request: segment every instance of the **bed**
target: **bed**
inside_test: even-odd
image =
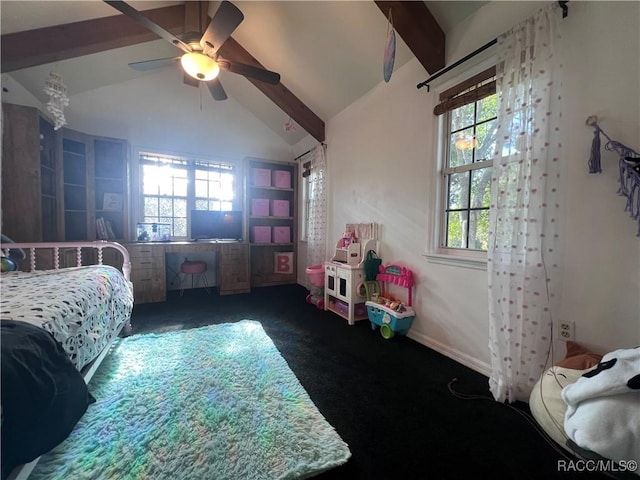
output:
[[[547,370],[535,385],[530,396],[529,404],[532,415],[549,437],[577,458],[572,465],[566,464],[567,468],[581,468],[585,471],[597,471],[606,472],[614,478],[638,478],[640,458],[640,347],[615,350],[602,356],[589,351],[569,341],[568,353],[565,359]]]
[[[130,280],[130,260],[126,248],[115,242],[97,241],[93,242],[30,243],[1,243],[0,248],[5,258],[26,257],[13,263],[21,266],[20,270],[1,272],[0,283],[1,367],[2,371],[1,400],[2,424],[2,479],[27,478],[38,458],[66,438],[90,404],[95,401],[86,386],[120,332],[130,332],[130,317],[133,306],[133,290]],[[113,251],[121,253],[122,263],[121,270],[103,263],[103,252]],[[75,258],[74,267],[60,268],[67,262],[70,252]],[[43,260],[48,269],[41,269],[37,262]],[[94,265],[83,264],[88,259],[94,260]]]

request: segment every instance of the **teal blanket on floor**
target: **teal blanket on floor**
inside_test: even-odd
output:
[[[244,320],[239,322],[157,334],[138,335],[121,339],[100,367],[89,386],[97,402],[91,405],[70,436],[51,452],[42,457],[30,479],[119,479],[169,479],[173,480],[232,479],[283,479],[306,478],[345,463],[351,455],[348,446],[317,409],[259,322]]]

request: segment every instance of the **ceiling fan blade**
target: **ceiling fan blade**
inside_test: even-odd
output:
[[[261,81],[267,83],[277,85],[280,81],[280,76],[278,73],[246,64],[234,62],[224,59],[219,59],[218,64],[222,70],[225,70]]]
[[[226,100],[228,98],[224,89],[218,78],[214,78],[213,80],[206,82],[209,89],[211,93],[213,98],[218,101]]]
[[[220,5],[203,35],[200,42],[204,52],[209,55],[215,54],[221,46],[228,38],[231,34],[243,20],[244,16],[238,8],[230,2],[225,0]]]
[[[170,58],[166,58],[147,60],[148,61],[133,62],[128,64],[130,68],[140,71],[145,71],[162,68],[174,65],[180,60],[180,57],[172,57]]]
[[[199,87],[199,85],[200,81],[185,72],[183,72],[183,83],[194,87]]]
[[[103,0],[106,3],[144,27],[157,35],[173,44],[177,47],[186,52],[192,51],[191,47],[170,32],[161,27],[145,16],[123,1]]]

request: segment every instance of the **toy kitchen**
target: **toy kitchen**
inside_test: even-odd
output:
[[[349,325],[354,325],[355,321],[368,319],[366,304],[367,298],[366,287],[365,260],[369,251],[379,254],[379,244],[377,238],[377,225],[374,223],[346,224],[345,234],[337,241],[333,258],[325,263],[324,309],[332,312],[347,320]]]

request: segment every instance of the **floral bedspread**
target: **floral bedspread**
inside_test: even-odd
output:
[[[115,267],[103,265],[94,265],[66,269],[31,272],[6,272],[0,278],[0,319],[22,321],[35,325],[49,331],[62,346],[78,370],[82,368],[96,358],[103,349],[118,332],[123,323],[129,320],[133,305],[132,286]]]

